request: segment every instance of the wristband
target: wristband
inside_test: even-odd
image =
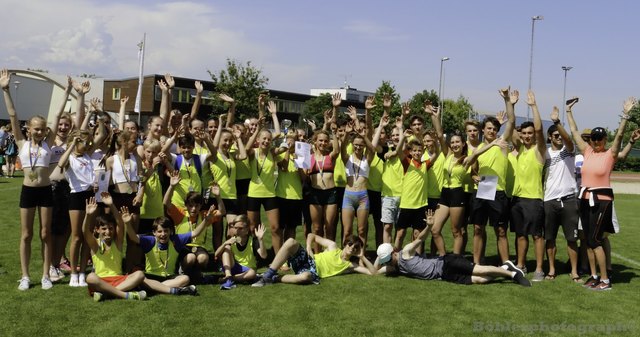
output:
[[[561,124],[561,121],[560,120],[555,120],[557,121],[553,121],[554,126],[555,125],[557,125]]]

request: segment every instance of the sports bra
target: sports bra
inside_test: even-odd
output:
[[[60,161],[59,160],[66,150],[67,146],[65,142],[64,144],[60,146],[56,145],[51,146],[51,151],[52,153],[50,161],[50,165],[56,164]]]
[[[42,141],[40,145],[34,147],[31,140],[25,142],[19,152],[20,161],[24,167],[49,167],[50,164],[52,151],[46,141]]]
[[[129,158],[130,166],[125,175],[125,169],[123,166],[123,162],[117,153],[112,156],[114,156],[114,161],[112,167],[112,179],[115,184],[120,183],[138,182],[139,180],[138,175],[137,162],[134,155],[130,153]]]
[[[311,170],[310,174],[315,174],[323,172],[332,173],[334,172],[334,164],[330,154],[323,156],[322,162],[317,162],[316,160],[316,156],[312,154],[311,161]]]
[[[349,158],[345,166],[347,178],[348,177],[352,176],[368,178],[370,169],[370,166],[365,156],[359,161],[358,165],[355,164],[354,157],[352,153]]]

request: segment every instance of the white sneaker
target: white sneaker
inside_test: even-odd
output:
[[[41,280],[41,288],[44,290],[48,290],[52,288],[53,286],[52,282],[49,278],[43,277]]]
[[[52,266],[50,266],[49,273],[51,282],[55,282],[59,281],[64,278],[64,274],[62,272],[59,268]]]
[[[71,274],[70,277],[69,286],[72,287],[79,287],[79,285],[78,274]]]
[[[18,289],[18,290],[25,291],[29,289],[30,285],[30,278],[28,277],[22,277],[19,284]]]
[[[86,282],[86,277],[84,273],[80,273],[78,279],[78,287],[86,287],[89,285]]]

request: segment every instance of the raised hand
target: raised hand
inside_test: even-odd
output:
[[[203,90],[203,86],[201,82],[199,81],[195,81],[194,84],[195,89],[197,94],[202,94]]]
[[[402,117],[398,116],[397,116],[395,120],[395,127],[400,128],[402,127],[403,122]]]
[[[98,206],[95,197],[90,197],[90,198],[86,200],[86,204],[85,208],[86,214],[91,215],[95,214],[97,212]]]
[[[221,100],[225,102],[230,104],[234,104],[235,102],[235,100],[231,97],[226,94],[222,93],[221,92],[218,96]],[[262,94],[261,95],[262,97]]]
[[[506,88],[503,88],[499,89],[499,93],[502,98],[506,100],[509,98],[510,86]]]
[[[383,128],[384,128],[389,125],[390,121],[390,119],[388,115],[384,115],[381,117],[380,124]]]
[[[255,232],[255,236],[258,238],[256,239],[262,240],[266,231],[266,230],[265,226],[261,223],[256,227]]]
[[[332,105],[333,107],[337,107],[341,104],[342,100],[341,97],[341,93],[337,92],[332,97]]]
[[[113,204],[113,200],[111,196],[108,192],[102,192],[100,195],[103,203],[107,206],[111,206]]]
[[[129,98],[130,97],[126,96],[125,97],[120,99],[120,104],[122,105],[126,104],[129,100]]]
[[[216,183],[214,182],[210,187],[210,192],[213,196],[217,197],[220,196],[220,186]]]
[[[168,87],[166,83],[163,79],[161,79],[157,81],[157,83],[160,89],[164,92],[168,91],[169,88]]]
[[[528,90],[527,95],[527,104],[530,106],[536,105],[536,101],[535,96],[532,90]]]
[[[210,220],[215,215],[216,207],[215,205],[211,205],[207,212],[206,213],[206,218]]]
[[[65,89],[66,92],[69,93],[70,93],[73,88],[73,79],[69,76],[67,74],[67,85]]]
[[[510,92],[509,99],[510,103],[514,105],[518,102],[519,98],[519,92],[518,90],[514,90]]]
[[[496,115],[496,118],[500,124],[501,125],[505,124],[507,121],[508,120],[505,111],[500,110]]]
[[[572,108],[578,101],[578,97],[573,97],[573,98],[569,100],[569,104],[566,105],[566,111],[571,112]]]
[[[425,113],[437,117],[438,113],[439,114],[436,107],[428,100],[426,102],[425,100],[424,106],[423,108]]]
[[[639,139],[640,139],[640,129],[636,129],[636,131],[635,129],[631,135],[630,140],[630,141],[635,142]]]
[[[387,93],[386,92],[383,96],[383,108],[388,111],[391,107],[392,101],[391,96]]]
[[[267,109],[271,115],[275,115],[277,112],[276,103],[273,101],[269,101],[267,105]]]
[[[79,91],[77,87],[76,90],[78,93],[79,94],[85,94],[89,92],[91,88],[90,86],[90,82],[88,81],[84,81],[86,82],[82,82],[80,86],[80,90]]]
[[[638,103],[635,97],[630,97],[626,99],[623,106],[623,114],[626,116],[628,116],[630,112]]]
[[[335,117],[333,113],[332,109],[328,109],[324,111],[324,114],[325,124],[333,122],[333,121]]]
[[[241,139],[242,135],[242,131],[240,129],[236,128],[234,128],[233,131],[233,135],[236,140]]]
[[[260,93],[258,97],[258,106],[260,111],[264,111],[267,99],[267,94],[263,93]]]
[[[95,97],[90,100],[90,104],[92,109],[98,112],[102,112],[102,105],[100,99],[99,99],[96,97]],[[128,96],[127,99],[128,101]]]
[[[312,130],[315,130],[317,127],[316,123],[314,121],[307,119],[306,121],[309,126],[310,126]]]
[[[0,88],[4,89],[2,90],[6,90],[9,88],[11,77],[11,75],[7,69],[2,69],[0,72]]]
[[[425,218],[424,220],[427,225],[428,226],[432,226],[434,223],[434,214],[433,210],[429,209],[425,212]]]
[[[125,223],[131,223],[133,218],[133,215],[131,214],[126,206],[122,206],[120,209],[120,213],[123,221]]]
[[[375,97],[373,96],[368,96],[365,102],[365,109],[367,110],[371,110],[375,108],[376,107],[375,102],[374,103]]]
[[[168,89],[170,89],[174,88],[175,84],[175,81],[173,77],[168,73],[164,75],[164,78],[167,85]]]
[[[559,121],[559,110],[557,106],[553,106],[552,111],[550,117],[550,118],[554,123]]]
[[[348,106],[347,110],[347,114],[351,119],[352,120],[356,120],[357,118],[357,111],[355,107],[353,106]]]
[[[178,170],[175,170],[175,171],[171,173],[170,180],[170,186],[172,186],[174,187],[179,184],[180,180],[181,180],[180,175]]]

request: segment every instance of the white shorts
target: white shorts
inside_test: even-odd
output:
[[[399,212],[400,197],[392,197],[382,196],[381,215],[381,222],[384,224],[395,224],[398,218]]]

